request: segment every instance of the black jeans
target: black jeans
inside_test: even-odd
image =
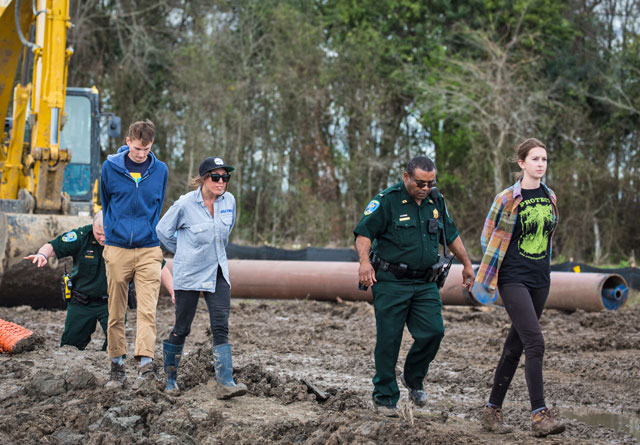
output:
[[[545,406],[542,367],[545,345],[539,322],[549,291],[549,287],[541,288],[531,288],[519,283],[509,283],[499,286],[499,293],[512,323],[506,339],[501,357],[497,366],[489,402],[497,406],[501,406],[518,365],[523,349],[525,353],[525,378],[527,383],[532,411]]]
[[[230,310],[230,287],[224,277],[220,268],[218,268],[215,293],[207,292],[203,292],[205,301],[208,307],[211,329],[213,336],[213,344],[216,345],[228,343],[228,322]],[[181,290],[175,289],[175,302],[176,320],[175,325],[169,337],[168,342],[173,344],[180,345],[184,344],[186,339],[190,332],[192,323],[195,315],[201,291]]]

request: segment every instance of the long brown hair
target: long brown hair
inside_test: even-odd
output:
[[[512,161],[516,163],[519,161],[525,161],[526,158],[531,149],[538,147],[543,149],[548,152],[546,145],[537,139],[533,138],[528,138],[520,143],[515,150],[515,155]],[[517,179],[522,179],[523,175],[522,170],[514,174]]]

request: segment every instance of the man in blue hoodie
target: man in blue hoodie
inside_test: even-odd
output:
[[[110,378],[106,387],[122,387],[126,379],[123,357],[126,353],[125,328],[125,319],[129,280],[134,279],[137,296],[137,330],[134,356],[140,358],[140,371],[134,387],[142,386],[146,380],[154,380],[156,373],[153,361],[156,336],[156,308],[160,285],[162,254],[156,230],[164,200],[168,176],[168,167],[156,158],[151,149],[155,133],[154,124],[148,120],[131,123],[126,140],[127,145],[120,148],[117,154],[109,155],[102,167],[101,190],[105,236],[105,246],[103,254],[106,268],[109,295],[108,346],[107,352],[112,360]]]

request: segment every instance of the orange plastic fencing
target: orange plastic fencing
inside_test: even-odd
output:
[[[32,336],[33,332],[17,324],[0,319],[0,352],[9,353],[18,352],[16,346],[22,341]]]

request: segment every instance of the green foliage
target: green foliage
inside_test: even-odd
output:
[[[351,232],[372,195],[398,181],[409,158],[421,154],[436,158],[438,181],[468,249],[479,258],[478,238],[490,202],[496,191],[512,183],[517,166],[509,162],[518,141],[533,136],[548,144],[550,163],[546,181],[559,195],[560,225],[554,240],[555,257],[597,262],[631,257],[638,245],[637,222],[640,215],[639,184],[640,72],[639,11],[623,0],[591,4],[553,0],[437,0],[430,2],[415,0],[263,0],[174,0],[103,2],[72,2],[71,44],[75,50],[70,69],[70,85],[97,85],[107,99],[103,107],[122,116],[125,122],[149,116],[159,127],[154,150],[171,168],[167,205],[184,193],[202,158],[216,153],[237,167],[229,189],[237,198],[240,213],[234,236],[253,243],[351,244]]]

